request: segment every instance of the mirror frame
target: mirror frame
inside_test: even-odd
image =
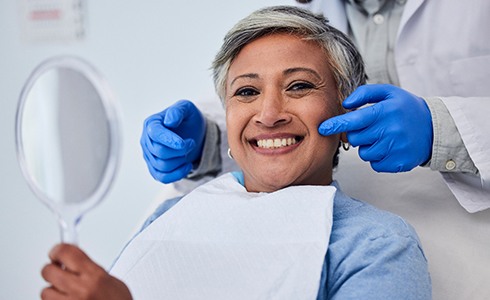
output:
[[[22,89],[17,107],[15,123],[15,130],[16,148],[17,156],[21,170],[29,186],[36,196],[54,212],[59,216],[60,212],[45,193],[38,185],[27,167],[22,138],[22,132],[23,114],[29,93],[39,78],[48,71],[58,68],[66,68],[78,72],[86,78],[92,85],[100,97],[104,108],[108,123],[110,138],[109,144],[110,146],[107,164],[100,182],[90,196],[80,205],[78,220],[88,210],[92,208],[102,200],[108,193],[114,180],[119,167],[121,149],[120,119],[119,107],[106,81],[94,67],[86,61],[78,57],[72,56],[57,56],[47,59],[42,62],[33,70]]]

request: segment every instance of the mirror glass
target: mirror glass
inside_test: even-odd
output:
[[[19,101],[16,122],[16,140],[19,163],[29,185],[34,192],[57,216],[62,230],[62,242],[77,243],[76,227],[84,213],[101,201],[108,190],[114,178],[119,160],[119,136],[118,115],[114,100],[106,82],[94,68],[84,60],[74,57],[55,57],[43,62],[34,70],[24,86]]]

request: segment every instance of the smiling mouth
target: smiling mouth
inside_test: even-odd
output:
[[[251,142],[254,146],[265,149],[274,149],[286,147],[291,146],[299,142],[304,138],[300,136],[296,136],[294,137],[282,138],[266,139],[252,140]]]

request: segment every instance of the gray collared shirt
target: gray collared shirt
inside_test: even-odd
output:
[[[368,78],[368,83],[390,83],[395,85],[399,85],[395,62],[394,51],[399,26],[406,0],[345,0],[346,11],[349,24],[349,34],[362,54],[365,61]]]

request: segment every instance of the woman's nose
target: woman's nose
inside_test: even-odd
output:
[[[291,121],[291,115],[287,112],[286,107],[286,102],[283,98],[280,93],[274,93],[266,94],[264,93],[262,98],[260,102],[259,110],[255,116],[254,120],[256,124],[260,124],[264,126],[271,127],[276,126],[281,124],[285,124]]]

